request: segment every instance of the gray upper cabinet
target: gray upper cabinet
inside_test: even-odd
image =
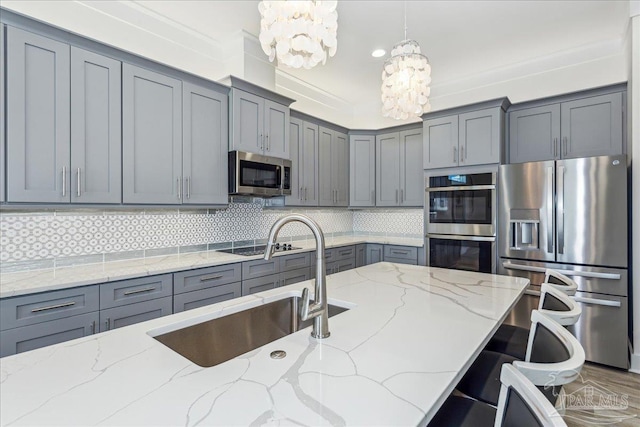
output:
[[[228,200],[228,96],[215,91],[183,81],[183,131],[182,148],[183,204],[227,204]]]
[[[71,201],[79,203],[121,203],[121,62],[71,46],[71,157],[70,184]]]
[[[623,122],[625,97],[623,90],[607,88],[593,91],[589,94],[582,94],[566,96],[554,103],[540,105],[542,101],[534,101],[530,107],[525,104],[513,108],[509,113],[509,162],[514,163],[607,155],[618,155],[624,152]],[[618,90],[611,93],[603,93],[611,90]]]
[[[423,144],[422,129],[409,130],[379,135],[376,138],[376,206],[423,206],[423,189],[422,183],[423,179],[422,158]]]
[[[532,161],[539,161],[560,158],[559,146],[560,138],[560,104],[554,104],[509,112],[510,163],[518,163]]]
[[[371,135],[350,135],[350,140],[349,144],[350,152],[350,165],[349,169],[350,177],[349,181],[350,187],[350,200],[349,205],[356,207],[370,207],[375,206],[375,136]]]
[[[65,44],[12,27],[7,27],[7,77],[7,200],[11,202],[37,202],[58,203],[69,202],[70,152],[70,46]]]
[[[289,146],[292,163],[292,195],[286,197],[286,205],[295,206],[318,206],[318,186],[317,182],[318,170],[318,125],[292,117],[290,120]]]
[[[347,206],[348,202],[348,185],[349,151],[346,135],[337,131],[320,126],[319,129],[319,206]]]
[[[423,169],[431,169],[458,166],[458,115],[444,117],[435,119],[425,120],[423,124],[423,137],[424,141],[423,164]]]
[[[503,147],[504,135],[503,126],[506,108],[510,104],[506,98],[502,98],[475,105],[463,107],[452,110],[455,114],[437,113],[425,118],[423,125],[424,142],[423,161],[423,168],[427,169],[499,163],[503,160]]]
[[[0,24],[0,202],[4,202],[6,200],[5,195],[5,117],[5,52],[5,26]]]
[[[262,154],[282,158],[289,158],[289,134],[290,112],[288,107],[248,92],[233,87],[232,92],[232,134],[229,149]]]
[[[180,204],[183,196],[182,163],[182,85],[180,81],[161,74],[125,63],[123,67],[123,202],[134,204]]]

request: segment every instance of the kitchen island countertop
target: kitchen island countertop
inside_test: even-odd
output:
[[[250,425],[273,424],[330,425],[424,425],[433,415],[529,284],[526,279],[470,272],[387,263],[383,262],[327,276],[329,302],[350,309],[329,319],[330,338],[319,341],[310,338],[310,328],[299,331],[214,367],[201,368],[156,341],[153,336],[289,296],[298,295],[303,287],[312,287],[312,280],[180,313],[119,329],[0,359],[0,425]],[[273,350],[285,350],[285,359],[275,360],[268,357]]]

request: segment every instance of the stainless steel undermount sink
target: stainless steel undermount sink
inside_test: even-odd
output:
[[[200,366],[209,367],[219,364],[290,334],[312,325],[313,319],[304,322],[300,321],[299,309],[302,301],[300,297],[289,297],[232,314],[187,327],[153,337],[158,341]],[[329,318],[349,309],[329,304],[328,308]]]

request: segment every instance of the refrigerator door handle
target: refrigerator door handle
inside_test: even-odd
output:
[[[621,302],[619,301],[615,301],[599,299],[579,297],[574,295],[573,299],[577,302],[588,304],[615,307],[621,307]]]
[[[547,199],[546,203],[547,211],[547,253],[554,253],[553,230],[553,167],[547,167]]]
[[[565,200],[564,191],[564,182],[565,166],[558,166],[558,195],[557,193],[558,213],[557,223],[558,253],[560,254],[564,254],[564,219],[565,209],[564,204]]]
[[[562,269],[554,269],[555,271],[568,276],[578,276],[582,277],[612,280],[621,280],[621,274],[585,271],[581,271]],[[533,272],[546,273],[546,267],[540,267],[516,264],[509,262],[503,262],[502,264],[505,269],[517,270]]]

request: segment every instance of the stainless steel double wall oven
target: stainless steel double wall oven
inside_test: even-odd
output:
[[[426,199],[425,204],[429,211],[425,213],[426,219],[428,261],[430,266],[490,273],[496,273],[496,225],[497,217],[496,172],[479,172],[481,173],[452,174],[427,177]]]

